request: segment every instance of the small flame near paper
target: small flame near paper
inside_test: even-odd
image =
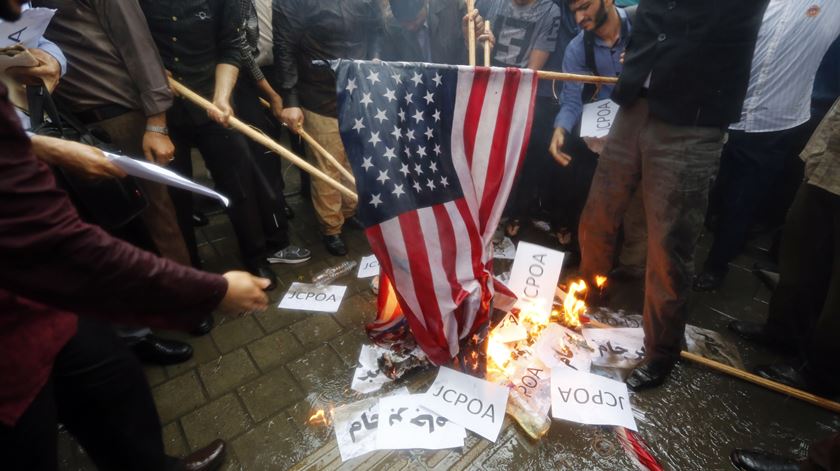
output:
[[[332,410],[328,413],[323,409],[319,409],[311,415],[307,421],[308,425],[319,426],[323,426],[328,427],[331,425],[333,412]]]

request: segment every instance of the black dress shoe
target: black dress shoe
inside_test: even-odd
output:
[[[652,359],[645,361],[634,369],[630,374],[626,381],[628,388],[634,391],[638,391],[656,387],[662,384],[668,377],[674,366],[677,361],[670,359]]]
[[[262,260],[249,264],[248,272],[255,276],[268,279],[270,282],[268,286],[263,291],[273,291],[277,286],[277,277],[275,273],[271,268],[267,261]]]
[[[726,273],[718,273],[706,270],[705,270],[695,277],[693,287],[695,291],[713,291],[720,287],[724,280]]]
[[[180,363],[186,361],[192,357],[193,353],[192,347],[187,343],[174,340],[168,340],[159,338],[152,334],[148,334],[135,342],[129,345],[132,350],[142,362],[160,365],[170,365]]]
[[[730,459],[733,465],[738,469],[744,471],[798,471],[800,467],[796,460],[789,458],[773,454],[760,451],[739,449],[734,449],[730,455]]]
[[[733,321],[728,324],[729,329],[744,339],[761,345],[781,353],[790,353],[796,347],[784,339],[775,337],[769,334],[765,328],[765,324],[761,323],[745,321]]]
[[[193,227],[203,227],[209,225],[209,220],[205,213],[198,211],[194,211],[192,215]]]
[[[214,471],[220,468],[224,462],[226,451],[226,443],[220,439],[216,439],[205,447],[196,451],[181,460],[185,471]]]
[[[324,244],[329,253],[336,256],[343,256],[347,254],[347,248],[342,240],[339,235],[324,235],[323,240]]]
[[[645,274],[645,267],[622,265],[612,270],[607,277],[612,280],[623,281],[632,281],[642,279]]]
[[[208,334],[212,329],[214,325],[214,320],[212,315],[207,315],[190,333],[195,336],[202,336]]]

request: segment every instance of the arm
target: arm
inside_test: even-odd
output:
[[[56,44],[42,36],[41,36],[38,41],[36,48],[41,50],[49,55],[56,60],[60,67],[60,76],[64,76],[67,71],[67,60],[61,49]]]
[[[32,135],[31,140],[33,153],[40,159],[49,164],[61,167],[78,175],[91,178],[123,177],[127,174],[107,159],[100,149],[79,143],[46,136]]]
[[[571,161],[571,156],[561,151],[565,142],[565,138],[574,126],[582,113],[582,93],[583,85],[579,82],[569,81],[564,83],[561,95],[561,106],[554,122],[554,131],[549,148],[549,151],[558,163],[565,166]],[[592,73],[585,70],[585,62],[583,49],[582,32],[570,42],[565,52],[562,68],[563,72],[576,73]]]
[[[274,56],[274,63],[278,74],[279,92],[285,106],[281,114],[281,121],[292,129],[303,124],[303,116],[298,95],[297,84],[299,78],[297,60],[301,40],[305,23],[302,17],[304,12],[302,0],[273,0],[272,5]]]
[[[546,51],[537,49],[533,49],[529,55],[529,59],[526,68],[534,70],[541,70],[547,62],[551,52]]]
[[[173,99],[164,68],[141,8],[136,0],[115,1],[111,0],[96,0],[90,4],[95,10],[104,31],[110,39],[125,64],[127,72],[139,93],[142,109],[147,119],[146,126],[153,129],[167,128],[165,112],[171,107]],[[142,146],[146,160],[163,165],[169,164],[174,155],[174,145],[166,134],[154,131],[145,131]]]
[[[529,55],[527,67],[533,70],[541,70],[547,62],[550,55],[555,51],[561,18],[561,12],[558,7],[552,5],[547,16],[540,19],[538,26],[537,37],[534,43],[534,46]]]
[[[208,115],[215,121],[226,126],[233,113],[230,100],[238,75],[239,69],[235,66],[228,63],[220,63],[216,65],[215,74],[215,86],[213,99],[213,103],[220,113],[215,110],[209,110]]]
[[[39,62],[36,66],[22,67],[12,67],[6,70],[6,74],[17,82],[26,85],[45,85],[50,92],[56,88],[62,74],[62,66],[58,59],[48,52],[39,48],[31,48],[26,50]]]

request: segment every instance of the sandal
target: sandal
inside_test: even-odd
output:
[[[574,234],[566,228],[560,228],[555,234],[558,241],[561,246],[569,246],[573,242],[573,238]]]
[[[520,219],[516,218],[512,218],[506,223],[504,232],[506,236],[512,238],[517,236],[520,230],[522,224]]]

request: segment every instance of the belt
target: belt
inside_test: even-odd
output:
[[[132,111],[131,109],[117,105],[106,105],[103,106],[75,113],[74,114],[77,118],[85,124],[89,124],[98,122],[117,117]]]

